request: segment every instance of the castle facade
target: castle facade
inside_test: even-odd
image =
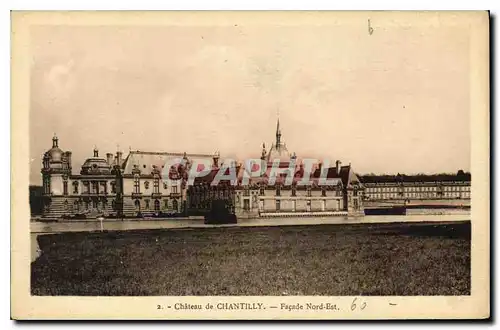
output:
[[[116,154],[108,153],[101,158],[96,147],[93,151],[93,156],[88,158],[79,169],[73,170],[71,151],[63,151],[56,136],[52,140],[52,148],[45,152],[41,171],[43,184],[42,193],[44,217],[57,219],[90,218],[99,216],[116,217],[141,217],[158,216],[201,215],[209,210],[214,199],[224,199],[229,210],[241,217],[296,216],[319,215],[364,215],[363,206],[364,186],[350,165],[344,166],[338,160],[333,167],[320,161],[311,165],[299,161],[294,153],[290,153],[281,137],[281,131],[278,120],[275,139],[268,152],[264,144],[258,158],[262,174],[248,178],[248,173],[252,171],[248,164],[234,161],[223,164],[219,155],[159,152],[131,151],[125,158],[120,150]],[[200,164],[210,164],[203,174],[190,181],[189,173]],[[217,173],[235,170],[235,180],[220,180],[214,185]]]

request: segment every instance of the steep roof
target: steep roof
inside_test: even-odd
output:
[[[344,186],[350,186],[355,183],[362,188],[363,185],[356,174],[352,170],[350,165],[346,166],[342,166],[339,174],[334,166],[327,169],[327,179],[330,181],[334,181],[333,185],[340,183]],[[211,172],[204,176],[195,178],[195,183],[211,183],[217,174],[218,169],[212,169]],[[262,176],[251,178],[248,183],[252,185],[262,183],[267,183],[271,172],[271,168],[267,168],[266,172]],[[303,169],[298,167],[294,174],[293,182],[297,183],[302,180],[304,173]],[[311,180],[314,182],[319,183],[321,170],[317,167],[311,174]],[[245,170],[242,165],[237,171],[236,175],[239,182],[241,183]],[[286,176],[277,175],[276,180],[277,183],[285,183]],[[229,169],[226,168],[225,175],[229,175]]]
[[[464,173],[462,174],[434,174],[426,175],[428,174],[412,175],[400,175],[402,174],[394,175],[367,175],[361,176],[362,182],[367,183],[382,183],[419,182],[434,182],[438,181],[445,182],[464,182],[471,181],[471,173]]]
[[[136,151],[131,151],[125,159],[121,165],[122,169],[124,170],[124,174],[131,174],[135,164],[142,172],[147,171],[149,172],[153,170],[153,165],[155,165],[158,169],[162,169],[167,162],[171,162],[175,159],[187,157],[189,161],[198,161],[207,160],[212,161],[213,155],[205,154],[180,153],[170,152],[158,152]]]

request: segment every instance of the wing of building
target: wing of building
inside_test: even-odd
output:
[[[245,164],[241,163],[233,164],[236,168],[237,185],[232,185],[226,180],[213,185],[219,172],[219,167],[214,168],[210,174],[195,181],[193,186],[188,188],[188,208],[193,214],[207,211],[210,207],[210,201],[215,198],[224,198],[229,209],[240,217],[250,217],[320,215],[364,215],[363,204],[363,195],[364,187],[350,165],[342,166],[340,161],[336,161],[335,167],[323,168],[321,161],[308,171],[298,159],[295,153],[290,153],[283,140],[280,125],[278,120],[276,131],[276,140],[271,145],[271,149],[267,151],[264,143],[260,155],[260,163],[246,165],[258,168],[245,168]],[[253,171],[258,171],[260,167],[264,167],[263,175],[256,177],[252,177],[248,174]],[[275,180],[271,180],[272,171],[280,170]]]
[[[414,201],[431,200],[457,200],[470,201],[471,195],[471,174],[459,170],[456,174],[416,175],[367,175],[360,177],[366,188],[365,195],[367,201],[404,201],[409,202]]]

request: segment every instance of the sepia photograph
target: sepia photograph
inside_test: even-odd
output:
[[[13,76],[13,134],[13,140],[30,146],[24,151],[13,151],[13,177],[22,187],[13,203],[12,228],[13,289],[18,284],[18,318],[116,317],[120,299],[146,299],[124,318],[364,318],[489,317],[489,105],[488,46],[489,16],[486,12],[177,12],[137,13],[13,12]]]

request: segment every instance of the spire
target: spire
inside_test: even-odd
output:
[[[276,146],[279,146],[281,143],[281,133],[279,121],[279,116],[277,121],[276,138]]]
[[[58,138],[55,132],[54,135],[52,139],[53,143],[53,148],[59,147],[58,146]]]

